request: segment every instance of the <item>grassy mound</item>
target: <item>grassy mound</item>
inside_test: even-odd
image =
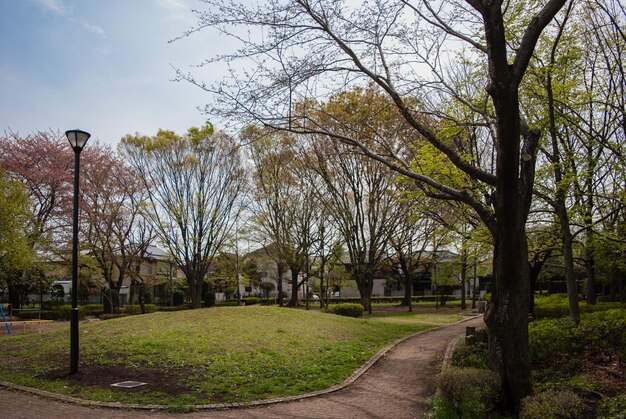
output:
[[[38,335],[24,335],[0,340],[0,350],[3,354],[3,361],[0,365],[0,379],[93,400],[165,404],[169,405],[236,402],[306,393],[339,383],[383,347],[398,338],[430,327],[422,324],[402,322],[381,322],[343,317],[320,313],[272,307],[253,306],[249,307],[229,307],[151,314],[80,325],[80,373],[69,377],[69,329],[62,328]],[[149,384],[133,390],[111,389],[110,384],[126,380],[141,381]]]

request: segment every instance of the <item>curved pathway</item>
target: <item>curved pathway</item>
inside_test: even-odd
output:
[[[422,418],[428,410],[428,401],[434,392],[434,377],[438,373],[446,346],[452,339],[464,333],[466,326],[476,326],[484,324],[481,317],[459,323],[409,338],[395,347],[353,384],[342,390],[325,395],[287,403],[281,403],[263,406],[219,411],[200,411],[178,417],[187,419],[206,418],[297,418],[303,419],[336,418],[346,419],[357,418]],[[129,411],[109,409],[94,409],[45,399],[19,392],[0,390],[0,408],[4,417],[17,418],[25,418],[44,417],[52,419],[105,417],[110,418],[164,418],[174,416],[163,412]]]

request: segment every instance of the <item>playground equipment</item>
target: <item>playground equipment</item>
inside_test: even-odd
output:
[[[1,303],[0,305],[0,312],[2,316],[3,321],[5,324],[5,326],[9,335],[11,335],[11,330],[9,324],[6,319],[5,314]]]

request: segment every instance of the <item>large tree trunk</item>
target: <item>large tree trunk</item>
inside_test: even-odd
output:
[[[503,226],[499,231],[494,250],[494,277],[495,281],[492,300],[485,315],[485,321],[488,327],[489,337],[489,367],[501,375],[503,388],[502,406],[506,408],[519,405],[519,401],[531,392],[530,365],[528,343],[529,279],[524,226]]]
[[[371,298],[372,291],[373,287],[373,275],[369,274],[361,274],[355,279],[360,295],[361,303],[366,311],[371,314],[372,313]]]
[[[563,245],[563,254],[565,269],[565,274],[570,316],[575,325],[580,323],[580,315],[578,297],[578,293],[575,275],[573,249],[573,238],[570,230],[569,221],[565,208],[559,203],[559,209],[557,212],[560,222]]]
[[[298,277],[300,272],[298,268],[291,267],[291,295],[290,300],[288,304],[289,307],[297,307],[299,303],[298,293],[299,287]]]
[[[193,309],[201,308],[202,304],[203,276],[197,277],[198,275],[195,273],[191,273],[187,278],[188,291],[188,295],[191,301]]]
[[[502,398],[499,406],[504,410],[516,410],[520,405],[521,399],[530,394],[531,388],[530,365],[528,342],[528,321],[530,289],[525,225],[530,205],[530,196],[532,185],[532,173],[520,172],[520,133],[519,106],[517,88],[510,86],[491,86],[490,90],[498,117],[497,134],[497,182],[494,208],[497,222],[493,231],[494,241],[494,284],[491,303],[485,315],[489,336],[489,367],[500,375],[502,384]]]
[[[283,275],[285,271],[285,268],[283,264],[279,263],[277,265],[277,283],[278,301],[279,307],[283,307],[284,303],[283,288]]]

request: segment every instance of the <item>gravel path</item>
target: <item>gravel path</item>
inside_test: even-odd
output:
[[[348,419],[361,418],[423,418],[428,409],[428,401],[434,392],[434,378],[438,371],[448,342],[464,332],[466,326],[477,326],[483,324],[482,318],[476,318],[464,322],[413,337],[403,342],[391,350],[372,368],[351,385],[342,390],[326,395],[288,403],[282,403],[259,407],[216,411],[201,411],[184,415],[174,415],[161,412],[129,411],[109,409],[94,409],[45,399],[19,392],[0,390],[0,410],[4,417],[17,418],[36,418],[43,417],[51,419],[80,418],[163,418],[175,416],[186,419],[207,418],[297,418],[305,419],[334,418]]]

